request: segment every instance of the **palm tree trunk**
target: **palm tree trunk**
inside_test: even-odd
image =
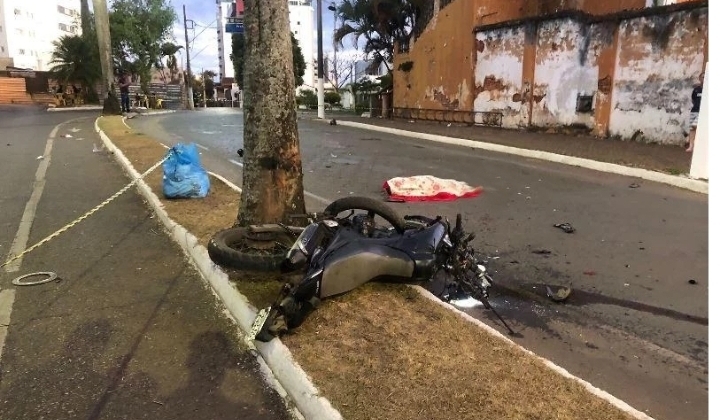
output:
[[[244,83],[244,157],[243,188],[237,223],[242,226],[261,223],[291,222],[290,215],[305,212],[302,169],[295,103],[288,2],[284,0],[245,0],[245,33],[246,37]]]

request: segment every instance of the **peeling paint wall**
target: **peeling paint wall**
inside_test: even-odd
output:
[[[708,16],[707,9],[697,9],[691,11],[662,16],[655,16],[630,20],[621,23],[618,32],[619,36],[609,129],[610,135],[626,138],[645,139],[663,143],[683,144],[691,107],[690,96],[694,85],[698,83],[706,57],[704,50],[707,37]]]
[[[544,22],[538,28],[535,77],[533,96],[542,99],[535,105],[532,124],[539,127],[558,126],[584,126],[588,128],[594,127],[594,118],[592,113],[580,113],[576,111],[578,95],[594,95],[597,87],[598,69],[594,53],[589,49],[592,39],[588,26],[571,20],[553,20]]]
[[[474,111],[479,112],[494,112],[498,111],[503,113],[503,126],[512,127],[526,126],[528,122],[528,116],[522,112],[521,100],[524,44],[525,36],[521,27],[515,27],[509,29],[478,33],[476,43],[477,57],[475,69],[475,90],[477,95],[474,101]]]
[[[396,54],[394,62],[395,71],[393,77],[393,106],[397,108],[413,108],[459,110],[473,110],[474,84],[473,70],[474,52],[474,42],[472,34],[474,15],[469,13],[475,0],[455,0],[439,11],[419,38],[415,40],[409,53]],[[397,69],[403,62],[412,62],[412,68],[409,72]]]

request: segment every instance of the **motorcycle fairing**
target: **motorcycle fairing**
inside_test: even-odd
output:
[[[431,277],[435,266],[436,250],[445,235],[445,226],[439,223],[427,228],[406,231],[403,235],[387,238],[367,238],[352,229],[341,228],[328,246],[324,256],[317,266],[323,270],[319,291],[319,295],[321,299],[350,291],[365,283],[381,277],[405,280],[423,280]]]

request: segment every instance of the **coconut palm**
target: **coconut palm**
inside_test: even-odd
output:
[[[421,28],[417,24],[419,19],[427,15],[431,16],[433,12],[433,0],[342,0],[336,7],[337,16],[341,24],[334,33],[334,42],[340,46],[345,38],[351,37],[355,48],[359,48],[359,40],[364,40],[363,50],[367,55],[372,56],[375,67],[383,62],[392,62],[394,41],[402,39],[406,39],[412,36],[417,36]]]
[[[54,42],[55,49],[52,54],[50,75],[61,84],[74,83],[79,83],[87,94],[94,92],[94,85],[101,80],[102,76],[100,65],[97,43],[92,41],[91,36],[66,35]]]

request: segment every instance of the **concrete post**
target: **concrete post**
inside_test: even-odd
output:
[[[705,68],[705,74],[703,84],[703,93],[698,119],[698,124],[695,137],[690,172],[690,177],[697,179],[709,179],[709,149],[708,145],[709,141],[709,72],[708,73],[709,61]]]

